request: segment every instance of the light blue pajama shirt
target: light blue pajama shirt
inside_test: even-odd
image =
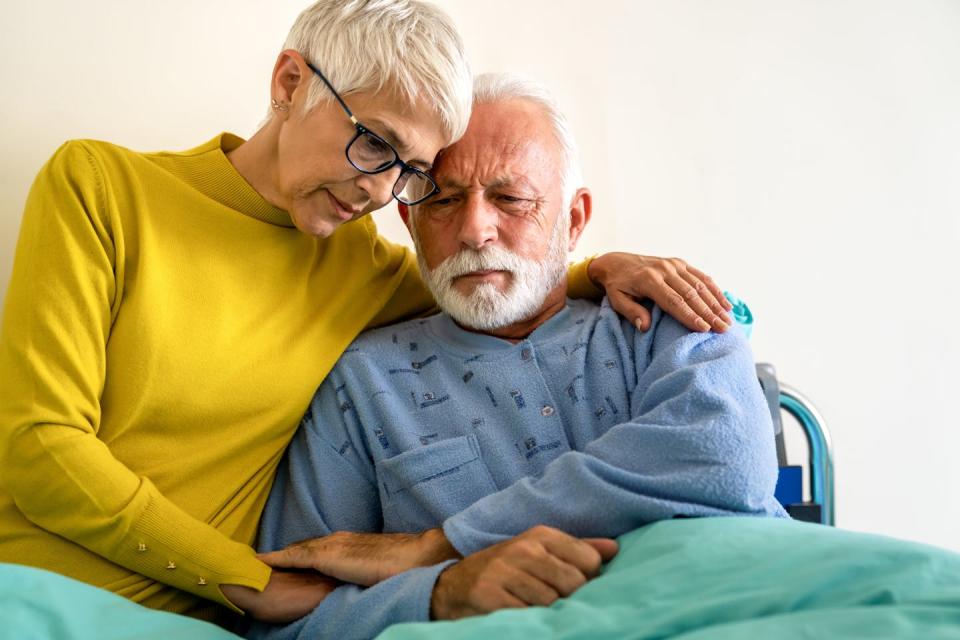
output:
[[[652,328],[643,334],[604,303],[569,299],[566,307],[518,344],[462,330],[445,313],[365,333],[351,345],[319,389],[283,461],[262,519],[260,550],[276,550],[293,542],[342,530],[362,532],[416,532],[442,526],[451,544],[465,556],[544,523],[578,537],[616,537],[652,521],[685,516],[745,515],[786,517],[773,495],[778,470],[771,419],[754,371],[751,352],[741,332],[692,333],[654,306]],[[255,624],[251,636],[269,638],[370,638],[393,623],[428,620],[432,586],[449,562],[406,572],[370,588],[341,585],[309,615],[284,627]]]

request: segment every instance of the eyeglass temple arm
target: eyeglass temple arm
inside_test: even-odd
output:
[[[347,114],[354,125],[359,123],[350,109],[321,71],[310,62],[305,62],[308,66],[323,82],[330,91]]]

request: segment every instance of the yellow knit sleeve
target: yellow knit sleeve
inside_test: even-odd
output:
[[[568,279],[567,290],[568,296],[572,298],[601,299],[604,293],[602,289],[596,286],[590,279],[587,272],[589,265],[592,261],[594,257],[590,257],[579,262],[572,264],[568,270]]]
[[[84,142],[71,142],[60,149],[41,171],[28,197],[0,331],[0,484],[28,520],[132,571],[233,608],[220,591],[219,584],[237,584],[263,590],[271,573],[248,546],[234,541],[167,500],[147,478],[139,477],[113,455],[108,445],[97,437],[101,414],[100,397],[107,371],[106,345],[123,296],[124,276],[123,228],[95,153]]]

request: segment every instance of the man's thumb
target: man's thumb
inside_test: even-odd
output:
[[[601,556],[603,562],[608,562],[619,552],[619,544],[614,539],[600,538],[587,538],[583,540],[595,548]]]

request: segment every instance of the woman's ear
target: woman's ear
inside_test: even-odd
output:
[[[306,64],[302,56],[291,48],[280,52],[274,67],[271,84],[271,97],[274,102],[274,109],[277,114],[282,116],[288,114],[295,99],[295,92],[304,83],[304,71]]]

